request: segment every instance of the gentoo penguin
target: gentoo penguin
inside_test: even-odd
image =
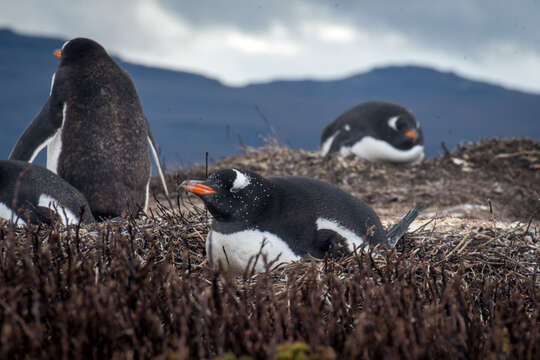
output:
[[[95,222],[90,207],[84,196],[67,182],[44,167],[22,161],[8,160],[0,160],[0,218],[16,222],[19,226],[26,224],[28,219],[32,223],[49,222],[57,215],[59,220],[66,225],[70,224],[87,223]],[[79,218],[82,212],[82,219]]]
[[[50,96],[42,109],[19,139],[10,155],[10,159],[32,162],[43,148],[47,146],[47,168],[62,177],[85,195],[96,217],[115,217],[124,212],[132,213],[139,209],[147,210],[151,169],[149,146],[153,155],[166,195],[168,192],[160,165],[156,146],[134,84],[128,73],[119,67],[100,44],[87,38],[76,38],[65,43],[60,50],[55,51],[55,55],[61,59],[58,69],[52,78]]]
[[[353,154],[374,162],[417,163],[424,159],[423,134],[419,123],[412,114],[399,105],[385,102],[367,102],[358,105],[341,115],[324,129],[321,138],[321,154],[325,156],[330,153],[338,152],[343,156]]]
[[[367,246],[386,242],[390,246],[394,246],[396,241],[401,237],[418,214],[419,208],[414,209],[388,233],[385,232],[377,215],[368,205],[333,185],[306,177],[284,177],[264,178],[255,173],[233,168],[212,173],[206,181],[186,180],[180,185],[186,190],[197,195],[202,199],[213,218],[211,229],[206,241],[206,251],[212,263],[221,262],[224,266],[236,271],[243,271],[258,253],[264,254],[269,262],[279,258],[277,263],[293,261],[308,255],[317,258],[322,258],[327,254],[334,257],[351,253],[356,249],[363,249]],[[266,266],[260,256],[253,268],[257,271],[264,271]]]

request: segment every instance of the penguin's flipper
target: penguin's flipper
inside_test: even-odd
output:
[[[335,133],[339,131],[339,129],[336,129],[336,127],[335,123],[331,123],[325,127],[321,135],[321,139],[320,140],[321,144],[328,140],[328,138],[332,137]]]
[[[406,232],[411,223],[413,222],[424,208],[424,205],[418,205],[411,210],[400,220],[398,224],[394,225],[387,233],[387,243],[390,248],[394,248],[397,242]]]
[[[167,186],[160,162],[156,144],[150,129],[148,129],[148,140],[157,170],[162,183],[166,196],[169,197],[169,194]]]
[[[42,149],[48,145],[61,126],[63,116],[61,106],[53,106],[50,96],[38,115],[34,119],[18,140],[9,157],[10,160],[19,160],[28,162],[32,162]]]
[[[358,140],[364,136],[364,134],[356,132],[354,135],[349,131],[342,129],[338,129],[334,135],[327,139],[326,147],[323,152],[323,156],[329,153],[339,152],[342,147],[352,147]]]

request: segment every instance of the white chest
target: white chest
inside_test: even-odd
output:
[[[26,225],[26,223],[23,219],[18,217],[11,209],[12,208],[8,207],[5,203],[0,202],[0,218],[10,221],[16,221],[16,225],[18,226],[22,226]]]
[[[62,124],[60,127],[49,141],[47,147],[47,168],[51,171],[57,174],[58,162],[59,158],[62,148],[62,133],[63,127],[65,123],[67,110],[67,105],[68,104],[64,103],[63,108],[63,117]]]
[[[341,147],[340,152],[341,156],[346,156],[352,153],[373,162],[381,161],[400,162],[414,162],[412,163],[420,162],[424,157],[424,147],[421,145],[416,145],[408,150],[402,150],[395,148],[386,142],[369,136],[365,136],[351,147]]]
[[[60,220],[64,225],[75,224],[79,223],[79,217],[73,213],[70,209],[66,208],[57,200],[51,196],[46,194],[41,194],[39,200],[39,206],[48,208],[55,212],[59,215]]]
[[[271,262],[278,259],[273,265],[293,261],[300,259],[291,249],[286,242],[274,234],[268,232],[251,229],[231,234],[224,234],[214,231],[210,232],[206,241],[206,250],[213,263],[217,265],[221,263],[223,267],[238,272],[243,272],[250,263],[250,269],[254,266],[255,271],[260,272],[265,271],[265,257],[267,262]],[[255,257],[260,253],[259,257],[255,264]]]

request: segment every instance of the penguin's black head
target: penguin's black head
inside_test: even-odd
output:
[[[258,216],[269,200],[271,195],[271,184],[265,179],[257,174],[243,170],[234,168],[217,171],[211,174],[206,181],[194,180],[186,180],[180,185],[186,190],[193,193],[198,196],[204,201],[207,208],[214,218],[219,221],[239,222],[238,221],[249,223],[249,220]]]
[[[386,140],[396,148],[402,150],[407,150],[416,145],[423,145],[423,133],[417,120],[409,112],[402,112],[400,113],[396,113],[388,114],[382,117],[379,127],[380,131],[384,134],[383,137]]]
[[[94,41],[90,39],[84,38],[75,38],[63,44],[61,49],[55,51],[54,55],[62,60],[62,63],[67,63],[77,61],[81,59],[89,58],[93,58],[97,56],[106,55],[108,56],[106,51],[101,45]]]

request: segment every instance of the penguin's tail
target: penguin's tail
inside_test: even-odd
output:
[[[411,210],[395,225],[387,232],[387,243],[390,248],[395,247],[397,242],[406,232],[411,223],[413,222],[424,208],[424,205],[421,204],[416,206]]]

